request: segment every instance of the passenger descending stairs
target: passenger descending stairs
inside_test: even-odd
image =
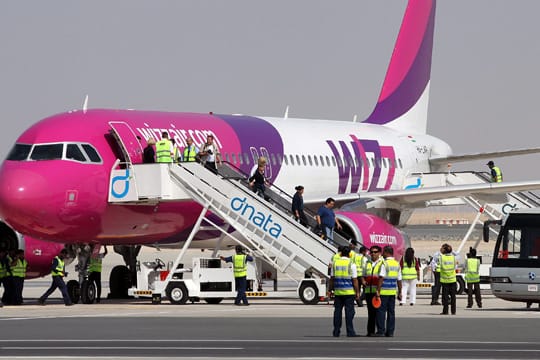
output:
[[[169,172],[172,182],[183,189],[190,197],[222,218],[244,236],[255,251],[254,256],[261,256],[278,270],[284,273],[291,267],[301,272],[315,273],[320,277],[326,277],[328,264],[336,249],[331,245],[297,222],[288,214],[270,202],[257,195],[242,183],[243,178],[238,176],[225,176],[217,175],[197,163],[181,163],[176,166],[170,166]]]

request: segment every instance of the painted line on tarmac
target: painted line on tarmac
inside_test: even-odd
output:
[[[62,347],[46,347],[42,346],[38,347],[31,346],[33,347],[1,347],[2,350],[97,350],[95,349],[102,350],[245,350],[245,348],[239,347],[180,347],[172,346],[171,347],[163,346],[101,346],[97,348],[95,347],[84,346]]]
[[[453,353],[460,352],[473,352],[471,351],[478,352],[538,352],[538,349],[504,349],[482,348],[469,348],[465,349],[451,348],[442,348],[436,347],[438,348],[388,348],[387,351],[435,351],[433,350],[440,351],[448,351]]]

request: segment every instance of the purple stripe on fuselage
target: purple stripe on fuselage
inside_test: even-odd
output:
[[[425,32],[422,44],[411,67],[402,82],[393,93],[388,96],[383,100],[378,102],[371,115],[363,122],[382,125],[394,120],[408,111],[416,104],[426,88],[430,78],[433,40],[434,24],[435,6],[433,6],[430,13],[430,17]]]
[[[267,178],[271,179],[275,179],[279,173],[281,165],[272,155],[283,157],[284,148],[282,139],[279,133],[271,124],[264,120],[256,117],[235,115],[226,115],[220,114],[215,115],[226,122],[236,133],[241,145],[241,153],[251,154],[252,160],[248,165],[244,160],[240,167],[243,172],[250,173],[258,157],[270,155],[267,162],[266,173]]]

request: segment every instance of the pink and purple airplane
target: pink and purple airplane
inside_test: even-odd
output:
[[[435,0],[410,0],[408,4],[378,101],[371,115],[362,122],[215,114],[99,109],[80,110],[54,115],[37,122],[19,137],[0,170],[0,215],[5,223],[1,228],[0,245],[13,248],[17,230],[27,241],[43,241],[64,244],[74,252],[88,246],[113,245],[124,257],[127,266],[116,267],[111,275],[111,292],[130,287],[121,281],[135,262],[134,245],[177,244],[186,240],[202,208],[193,201],[163,202],[146,206],[112,204],[108,202],[110,174],[116,161],[141,164],[143,148],[150,137],[158,139],[165,130],[182,149],[188,137],[200,148],[209,134],[213,135],[224,159],[249,174],[260,155],[268,158],[266,173],[272,183],[282,189],[292,189],[301,183],[305,188],[305,206],[319,206],[328,197],[334,197],[342,207],[336,212],[347,236],[366,246],[392,244],[399,256],[407,245],[407,238],[397,227],[404,225],[414,208],[424,207],[427,201],[466,196],[473,192],[477,194],[491,194],[540,188],[540,182],[461,185],[429,188],[405,184],[409,174],[446,171],[448,162],[470,160],[537,152],[533,149],[455,156],[447,143],[426,133],[435,14]],[[200,246],[211,246],[208,240],[217,239],[213,233],[200,233]],[[42,276],[49,269],[45,269],[33,272]],[[121,138],[119,143],[112,131]]]

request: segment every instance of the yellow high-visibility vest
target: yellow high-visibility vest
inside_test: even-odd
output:
[[[469,258],[467,259],[466,270],[465,279],[467,283],[479,283],[480,281],[479,268],[480,264],[480,260],[477,258]]]
[[[397,295],[397,284],[399,273],[400,267],[399,262],[394,259],[383,260],[383,263],[386,269],[386,275],[383,279],[383,281],[380,292],[380,296],[387,295]]]
[[[247,275],[247,255],[241,254],[236,254],[232,256],[233,262],[234,277],[246,277]]]
[[[352,262],[350,258],[345,258],[341,257],[335,261],[333,265],[334,277],[334,294],[337,296],[351,295],[355,295],[355,291],[353,285],[353,281],[351,275],[351,264]]]
[[[456,283],[456,272],[455,267],[456,263],[455,256],[451,254],[441,254],[440,261],[441,266],[440,277],[440,283]]]

